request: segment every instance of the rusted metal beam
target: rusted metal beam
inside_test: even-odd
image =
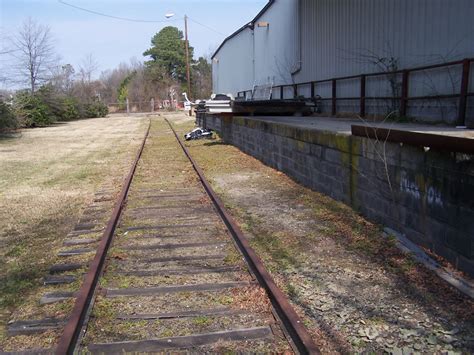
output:
[[[470,60],[466,59],[463,61],[462,76],[460,94],[457,125],[463,125],[465,124],[467,104],[467,96],[469,87],[470,65],[471,65]]]
[[[452,152],[458,152],[470,154],[474,154],[474,139],[459,137],[449,136],[438,134],[414,132],[410,131],[382,128],[370,126],[356,125],[352,125],[351,128],[352,135],[374,139],[381,141],[386,141],[405,144],[422,147],[429,147],[433,149]]]
[[[365,117],[366,113],[366,104],[365,106],[366,98],[366,77],[365,75],[361,75],[360,80],[360,115],[361,117]]]
[[[460,98],[460,103],[458,115],[458,124],[463,125],[465,121],[467,102],[467,98],[474,95],[474,93],[469,92],[469,83],[470,65],[474,60],[474,58],[465,58],[467,59],[443,63],[398,70],[389,72],[380,72],[360,74],[305,82],[297,83],[298,86],[305,85],[311,85],[311,97],[315,97],[315,84],[332,82],[332,96],[320,99],[323,100],[332,100],[332,115],[335,115],[337,110],[337,101],[344,100],[358,100],[366,102],[369,100],[400,100],[400,115],[406,116],[408,108],[408,101],[425,100],[437,100],[453,98]],[[463,64],[463,73],[460,92],[452,94],[438,95],[409,96],[409,79],[410,73],[415,72],[453,66]],[[376,97],[367,97],[360,96],[352,98],[337,97],[337,92],[336,87],[337,81],[346,80],[351,80],[361,78],[361,95],[362,93],[362,80],[371,77],[391,75],[402,74],[402,94],[398,97],[388,97],[384,96]],[[283,99],[284,95],[283,93],[285,88],[294,85],[283,85],[273,87],[280,90],[280,99]]]
[[[407,100],[409,93],[409,72],[408,70],[404,70],[402,74],[402,88],[400,106],[400,116],[406,116],[407,112],[407,106],[408,100]]]
[[[211,187],[204,174],[190,154],[188,150],[179,137],[170,122],[167,121],[181,147],[193,166],[201,181],[204,188],[207,192],[213,202],[215,207],[245,258],[251,269],[257,278],[261,286],[265,289],[274,308],[279,317],[298,350],[302,354],[319,354],[320,352],[310,335],[304,326],[302,321],[290,304],[287,297],[277,286],[268,271],[266,270],[262,261],[251,247],[240,228],[227,211],[223,203]]]
[[[465,58],[467,59],[430,65],[409,68],[408,71],[412,72],[435,69],[445,67],[463,64],[465,60],[472,62],[474,61],[474,58]],[[355,75],[343,76],[334,78],[330,78],[312,81],[298,83],[299,85],[303,85],[313,83],[311,82],[317,83],[321,83],[330,82],[335,79],[336,80],[348,80],[355,79],[359,78],[361,74],[357,74]],[[402,69],[394,71],[389,72],[381,71],[383,72],[364,73],[361,75],[365,75],[366,77],[383,76],[390,74],[401,74],[407,69]]]
[[[150,130],[151,120],[133,164],[125,180],[120,194],[106,228],[103,233],[101,240],[94,258],[86,275],[79,291],[70,317],[65,327],[56,349],[56,354],[73,354],[81,331],[83,322],[87,314],[99,278],[102,271],[107,252],[113,238],[114,232],[120,216],[132,179],[145,145]]]

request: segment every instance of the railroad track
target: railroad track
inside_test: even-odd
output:
[[[96,254],[75,297],[74,307],[64,327],[63,333],[54,351],[58,354],[81,352],[102,353],[188,351],[209,353],[230,351],[245,352],[277,352],[318,353],[318,350],[284,295],[277,287],[236,224],[231,218],[168,121],[160,118],[153,119],[114,208],[113,213],[98,245]]]

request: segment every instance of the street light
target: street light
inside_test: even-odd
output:
[[[188,94],[191,95],[190,71],[189,52],[188,33],[187,22],[188,18],[186,14],[184,17],[185,29],[185,48],[186,62],[186,66],[187,84]],[[170,12],[170,13],[165,14],[165,17],[168,19],[174,16],[175,14]]]

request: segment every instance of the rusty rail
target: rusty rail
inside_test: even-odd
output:
[[[113,238],[114,232],[117,224],[136,169],[144,148],[151,126],[151,119],[141,145],[130,170],[125,180],[117,202],[102,237],[96,253],[82,284],[77,296],[71,315],[65,327],[56,349],[56,354],[70,354],[74,353],[76,343],[80,335],[83,323],[91,304],[92,299],[100,276],[109,247]]]
[[[213,202],[219,214],[258,280],[261,286],[265,289],[274,308],[295,346],[301,354],[319,354],[320,352],[301,320],[291,305],[284,293],[280,290],[267,270],[266,270],[262,261],[251,247],[240,228],[226,210],[223,203],[214,191],[205,177],[202,171],[190,154],[186,146],[184,145],[169,121],[165,119],[187,157],[198,175],[203,186]]]
[[[310,86],[311,93],[309,98],[315,98],[317,94],[316,91],[318,84],[330,83],[331,87],[331,96],[320,99],[326,101],[331,101],[331,115],[337,115],[337,101],[350,100],[359,100],[359,110],[358,114],[364,118],[366,114],[366,104],[367,100],[394,100],[399,101],[401,116],[406,116],[408,108],[409,101],[426,100],[442,100],[452,98],[459,98],[457,124],[464,125],[466,120],[467,102],[467,97],[474,96],[474,92],[469,92],[469,80],[471,63],[474,62],[474,58],[466,58],[462,60],[454,61],[387,72],[380,72],[368,73],[303,82],[295,84],[278,85],[272,88],[279,92],[278,99],[285,99],[285,89],[292,88],[293,98],[297,98],[299,92],[298,88],[304,86]],[[409,96],[409,90],[410,74],[416,72],[448,67],[461,66],[461,81],[458,93],[438,95]],[[401,91],[400,96],[384,96],[366,97],[366,83],[368,78],[388,75],[401,75]],[[360,92],[358,96],[350,97],[337,97],[337,83],[341,81],[358,79],[360,83]],[[242,98],[247,98],[248,94],[252,90],[248,90],[238,92],[237,96]]]

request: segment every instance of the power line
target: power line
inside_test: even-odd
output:
[[[208,29],[220,35],[225,37],[226,35],[220,32],[209,26],[199,22],[193,19],[188,16],[188,19],[195,23]]]
[[[84,8],[68,3],[62,0],[58,0],[58,2],[64,5],[86,12],[101,16],[119,20],[132,22],[151,23],[162,23],[179,21],[181,19],[167,20],[146,20],[121,17],[116,16],[107,14]]]
[[[172,20],[150,20],[136,19],[116,16],[96,11],[81,7],[71,4],[62,0],[57,1],[62,4],[73,8],[82,11],[101,16],[105,17],[119,20],[132,22],[151,23],[161,23],[174,22],[179,21],[185,18],[179,18]],[[189,20],[218,34],[225,37],[226,35],[211,27],[207,25],[188,17]]]

